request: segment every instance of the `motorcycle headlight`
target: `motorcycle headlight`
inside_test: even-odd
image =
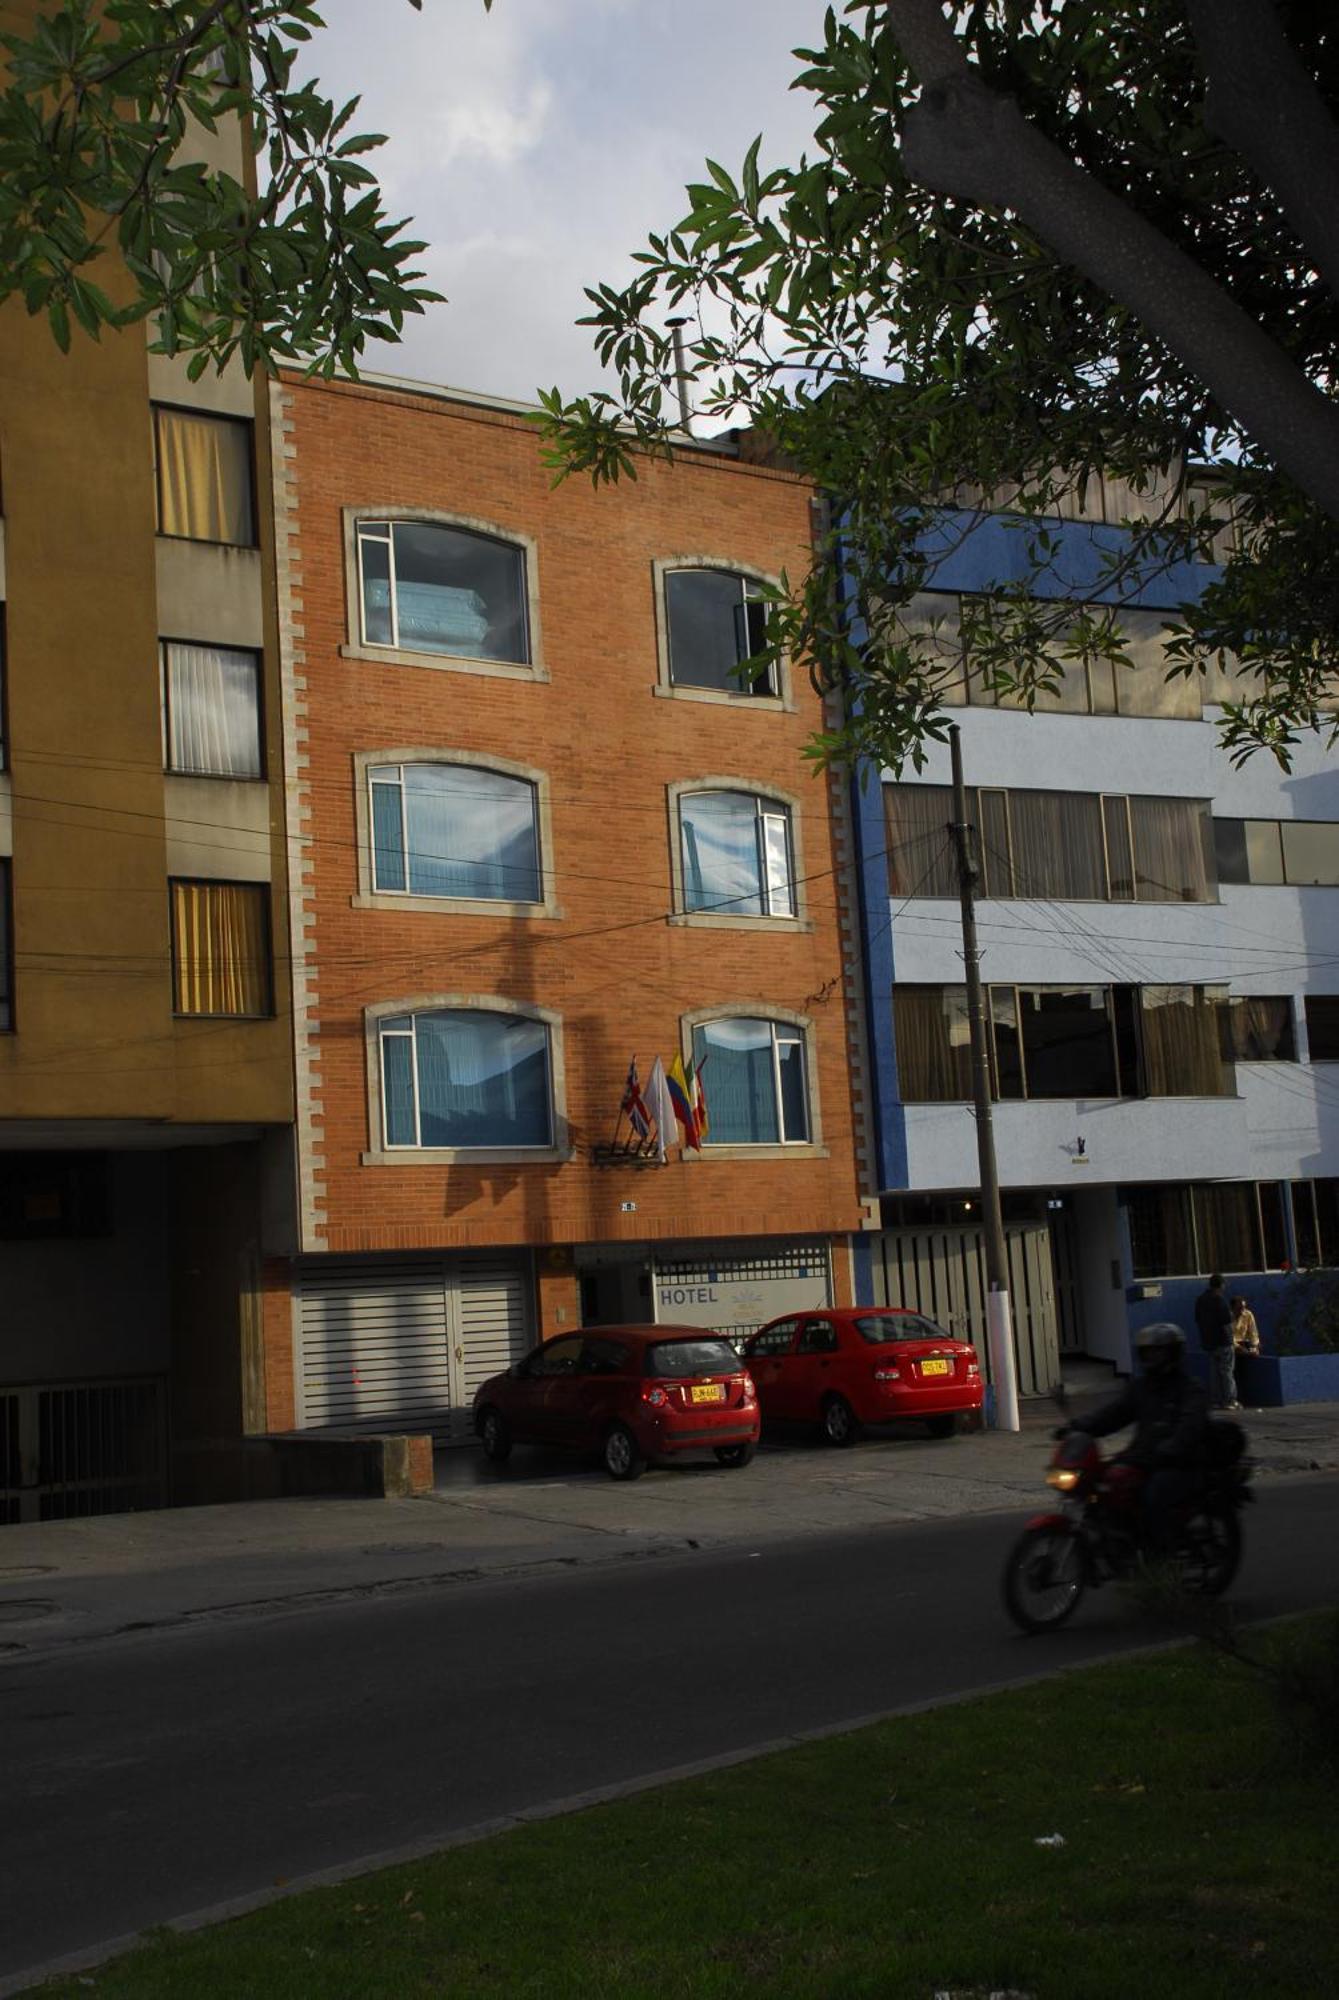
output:
[[[1080,1473],[1073,1468],[1057,1467],[1048,1471],[1046,1475],[1046,1484],[1060,1491],[1067,1493],[1072,1491],[1079,1485]]]

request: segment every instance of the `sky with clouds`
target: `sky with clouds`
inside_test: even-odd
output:
[[[421,14],[403,0],[323,0],[327,29],[314,40],[309,68],[338,102],[361,93],[358,129],[385,132],[390,142],[372,157],[393,213],[411,215],[430,247],[422,262],[429,282],[450,301],[409,323],[399,347],[368,350],[366,368],[489,394],[531,400],[538,385],[575,393],[597,385],[599,374],[588,332],[576,327],[586,284],[625,282],[648,231],[671,227],[685,212],[683,189],[710,155],[735,172],[753,136],[763,133],[762,165],[793,159],[812,139],[813,99],[788,87],[799,66],[790,51],[821,42],[825,0],[497,0],[487,15],[480,0],[425,0]]]

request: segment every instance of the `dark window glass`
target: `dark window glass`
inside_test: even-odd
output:
[[[531,1354],[524,1365],[523,1372],[527,1377],[538,1378],[575,1374],[580,1371],[584,1342],[579,1336],[569,1336],[549,1342]]]
[[[1339,995],[1307,995],[1304,1001],[1310,1058],[1313,1062],[1324,1061],[1339,1061]]]
[[[1247,884],[1251,881],[1246,835],[1246,821],[1235,818],[1214,818],[1213,827],[1218,880],[1221,884],[1238,885]]]
[[[1264,1268],[1254,1182],[1198,1185],[1193,1189],[1200,1271],[1252,1271]]]
[[[1303,1267],[1313,1267],[1320,1263],[1319,1241],[1313,1188],[1311,1182],[1299,1181],[1292,1184],[1293,1213],[1297,1263]]]
[[[796,1350],[798,1354],[832,1353],[838,1350],[838,1335],[831,1323],[823,1320],[809,1320],[803,1324]]]
[[[933,1323],[913,1314],[884,1316],[871,1314],[854,1319],[852,1323],[863,1339],[872,1346],[907,1339],[941,1338],[947,1340],[955,1338]]]
[[[1105,990],[1099,986],[1068,989],[1018,989],[1027,1091],[1029,1098],[1109,1097],[1117,1094],[1115,1052]]]
[[[1129,803],[1125,797],[1108,796],[1103,799],[1104,826],[1106,837],[1109,895],[1112,900],[1133,900],[1135,892],[1134,868],[1131,841]]]
[[[1237,1062],[1292,1061],[1296,1059],[1292,1003],[1290,996],[1233,996],[1220,1011],[1224,1060]]]
[[[972,1097],[970,1034],[965,987],[897,986],[894,990],[894,1043],[901,1097],[904,1102],[965,1101]]]
[[[728,1374],[738,1373],[742,1366],[740,1358],[729,1342],[717,1337],[687,1340],[667,1340],[654,1343],[647,1348],[645,1370],[648,1376],[677,1379],[699,1375]]]
[[[887,854],[890,894],[899,896],[956,897],[958,893],[958,870],[949,826],[953,819],[952,788],[945,786],[885,784],[884,793]]]
[[[522,664],[530,659],[524,551],[511,542],[451,525],[415,521],[363,522],[357,524],[364,642],[420,651]]]
[[[678,685],[712,689],[742,697],[775,695],[776,687],[769,669],[755,679],[740,678],[740,665],[767,644],[766,605],[756,594],[756,585],[740,574],[716,569],[686,569],[669,572],[665,581],[671,682]]]
[[[1263,1236],[1265,1269],[1281,1269],[1288,1261],[1287,1236],[1284,1213],[1283,1187],[1281,1183],[1261,1183],[1258,1188]]]
[[[753,1336],[745,1344],[745,1356],[758,1355],[773,1355],[788,1352],[795,1336],[796,1324],[794,1320],[780,1323]]]
[[[989,994],[989,1005],[992,1024],[995,1062],[995,1090],[998,1097],[1004,1100],[1020,1099],[1026,1095],[1022,1045],[1019,1028],[1017,989],[1010,987],[991,987]]]
[[[1130,1233],[1133,1276],[1139,1278],[1190,1274],[1197,1270],[1191,1220],[1189,1189],[1181,1184],[1132,1187],[1123,1193]]]
[[[1317,1222],[1319,1262],[1327,1266],[1339,1266],[1339,1181],[1331,1177],[1313,1181]]]
[[[625,1343],[602,1339],[587,1339],[584,1344],[582,1359],[583,1372],[595,1374],[617,1374],[626,1368],[629,1358],[629,1350]]]
[[[1136,987],[1118,986],[1111,989],[1119,1095],[1127,1097],[1141,1095],[1142,1087],[1139,1051],[1139,993]]]

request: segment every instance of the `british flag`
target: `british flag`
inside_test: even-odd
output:
[[[651,1128],[651,1118],[640,1088],[635,1056],[630,1064],[621,1108],[640,1139],[644,1140],[649,1136]]]

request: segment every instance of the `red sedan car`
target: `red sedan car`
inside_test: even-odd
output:
[[[770,1322],[746,1340],[743,1351],[765,1418],[818,1423],[830,1444],[851,1445],[861,1426],[911,1418],[925,1420],[932,1436],[951,1436],[961,1415],[982,1409],[983,1382],[975,1349],[917,1313],[894,1308],[856,1307],[807,1313]]]
[[[636,1479],[649,1461],[709,1450],[723,1466],[743,1467],[754,1457],[761,1418],[753,1382],[731,1343],[707,1331],[676,1325],[607,1326],[548,1341],[478,1389],[474,1401],[474,1424],[486,1457],[495,1464],[507,1460],[514,1441],[598,1451],[607,1472],[618,1480]]]

